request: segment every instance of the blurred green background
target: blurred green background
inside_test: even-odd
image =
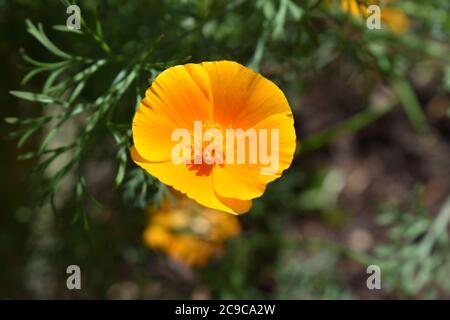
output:
[[[255,0],[77,1],[83,21],[79,33],[63,29],[68,17],[66,1],[0,0],[1,111],[1,121],[0,194],[0,298],[87,298],[206,299],[210,298],[285,299],[347,299],[450,298],[450,245],[449,234],[450,206],[450,3],[446,0],[407,0],[383,2],[381,8],[395,6],[396,14],[378,30],[368,30],[364,19],[351,14],[340,1],[300,0]],[[293,110],[300,147],[289,170],[255,202],[252,211],[238,218],[243,226],[242,234],[226,243],[223,254],[202,269],[191,268],[145,246],[141,238],[148,221],[147,205],[157,202],[164,188],[132,163],[128,151],[131,144],[130,124],[137,103],[157,73],[174,64],[221,59],[235,60],[257,70],[283,88]],[[66,289],[67,265],[78,264],[82,272],[82,290]],[[366,267],[372,264],[381,266],[382,290],[368,290]],[[389,25],[401,17],[408,20],[408,30],[399,32]]]

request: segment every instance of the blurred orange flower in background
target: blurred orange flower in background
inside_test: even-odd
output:
[[[232,61],[216,61],[174,66],[160,73],[147,91],[134,117],[132,126],[134,145],[131,151],[133,160],[150,174],[204,206],[236,214],[247,212],[251,207],[253,199],[262,195],[268,183],[281,176],[282,172],[289,167],[295,150],[296,138],[292,113],[287,100],[281,90],[272,82],[252,70]],[[279,134],[277,154],[278,164],[277,170],[270,174],[261,174],[263,163],[239,163],[228,161],[223,163],[201,164],[174,163],[171,154],[178,142],[172,140],[172,135],[175,130],[185,127],[193,137],[192,154],[197,143],[194,127],[195,121],[203,123],[202,130],[215,129],[226,137],[228,129],[278,130]],[[246,148],[247,156],[250,151],[248,142]]]
[[[364,18],[368,16],[367,10],[368,6],[373,4],[381,6],[381,21],[387,25],[393,32],[403,33],[408,31],[410,27],[410,20],[407,15],[398,8],[396,8],[390,5],[396,2],[392,0],[386,1],[368,0],[365,5],[360,2],[359,4],[357,0],[341,0],[341,7],[344,12],[350,13],[353,17],[360,18]]]
[[[144,241],[147,246],[153,249],[162,251],[174,259],[193,267],[203,267],[212,259],[218,257],[223,249],[223,245],[226,240],[236,236],[240,233],[241,229],[239,221],[235,216],[219,211],[199,206],[198,204],[184,196],[179,196],[177,201],[172,203],[168,199],[164,202],[162,207],[158,210],[149,209],[150,215],[150,220],[148,225],[143,234]]]

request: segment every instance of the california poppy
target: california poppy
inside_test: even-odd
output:
[[[382,5],[381,10],[381,21],[387,25],[391,30],[396,32],[401,33],[408,31],[410,27],[410,21],[406,14],[404,14],[401,10],[389,5],[394,3],[394,0],[384,1],[386,2],[380,1],[370,0],[365,4],[360,3],[356,0],[341,0],[341,7],[344,12],[348,12],[354,17],[359,18],[368,16],[367,10],[368,6],[373,4],[378,5]]]
[[[131,151],[133,161],[164,183],[185,194],[204,206],[236,214],[247,212],[251,207],[251,200],[262,195],[267,184],[279,177],[291,163],[296,144],[296,139],[291,109],[282,91],[272,82],[252,70],[232,61],[216,61],[197,64],[178,65],[167,69],[157,76],[150,87],[135,114],[132,126],[134,145]],[[174,161],[174,150],[185,151],[183,161]],[[217,136],[210,138],[209,145],[204,141],[206,132],[216,132]],[[212,140],[223,143],[224,149],[210,148]],[[181,130],[181,137],[188,135],[188,141],[180,142],[175,134]],[[273,164],[263,160],[276,160],[276,165],[271,167],[272,171],[266,169]],[[243,140],[244,150],[239,149]],[[196,129],[205,134],[199,136]]]
[[[191,266],[198,267],[203,267],[212,259],[220,255],[223,248],[224,241],[238,235],[241,229],[238,219],[234,216],[224,212],[202,207],[185,196],[178,196],[177,202],[164,201],[162,207],[157,210],[149,207],[150,217],[149,223],[143,234],[145,244],[151,248],[157,250],[162,251],[174,259]]]

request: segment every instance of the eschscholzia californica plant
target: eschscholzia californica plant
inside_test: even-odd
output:
[[[296,146],[296,138],[292,113],[287,100],[281,90],[272,82],[261,75],[238,63],[230,61],[216,61],[174,66],[160,73],[147,91],[134,117],[132,126],[134,145],[131,151],[133,160],[150,174],[204,206],[236,214],[247,212],[251,207],[253,199],[262,195],[268,183],[281,176],[282,172],[290,166]]]
[[[392,31],[399,33],[403,33],[408,31],[410,27],[410,21],[407,15],[398,8],[392,6],[396,1],[382,1],[372,0],[366,1],[367,5],[356,0],[341,0],[341,7],[344,12],[347,12],[356,18],[367,18],[368,14],[367,9],[369,5],[379,5],[381,9],[381,21],[387,25]]]
[[[220,255],[225,241],[238,235],[241,230],[240,224],[238,220],[235,216],[224,212],[203,207],[184,196],[180,196],[175,202],[165,201],[160,209],[155,211],[149,207],[150,215],[150,220],[143,236],[145,244],[150,248],[164,252],[172,258],[189,266],[196,267],[204,267],[210,261]]]

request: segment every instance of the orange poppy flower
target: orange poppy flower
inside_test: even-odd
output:
[[[164,252],[174,259],[182,262],[190,266],[199,267],[203,267],[212,259],[218,256],[221,252],[223,248],[223,244],[226,240],[238,235],[241,229],[239,221],[236,217],[223,212],[202,207],[197,204],[193,201],[185,197],[178,197],[177,203],[172,203],[165,201],[161,209],[153,212],[152,208],[148,208],[151,214],[149,223],[144,232],[143,238],[146,245],[153,249],[159,250]]]
[[[383,5],[381,9],[381,21],[387,25],[393,32],[403,33],[408,31],[410,27],[410,20],[400,9],[390,6]],[[359,18],[368,16],[367,9],[369,5],[373,4],[380,5],[386,3],[393,3],[396,1],[391,0],[384,2],[373,0],[369,0],[367,5],[359,3],[357,0],[341,0],[341,7],[343,11],[350,13],[354,17]]]
[[[132,159],[145,170],[165,184],[171,186],[204,206],[236,214],[247,212],[251,207],[251,200],[262,195],[267,184],[281,176],[282,172],[289,167],[295,150],[296,140],[291,109],[282,91],[273,83],[259,74],[235,62],[227,61],[217,61],[174,66],[162,72],[154,81],[147,91],[134,117],[132,126],[134,145],[131,151]]]

